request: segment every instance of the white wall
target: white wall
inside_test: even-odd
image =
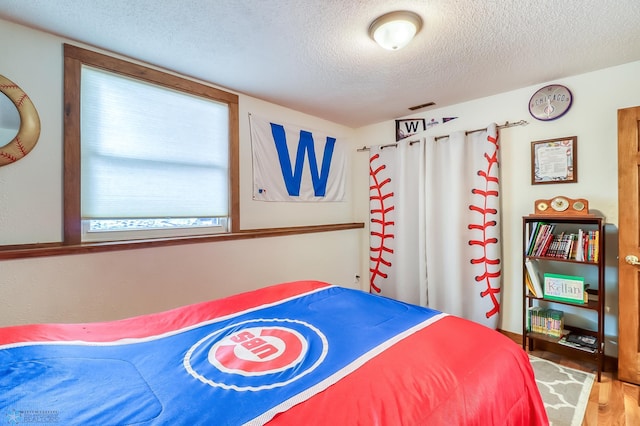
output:
[[[82,322],[110,320],[159,311],[187,304],[226,296],[276,283],[304,279],[317,279],[355,288],[354,277],[359,248],[357,244],[361,230],[343,231],[274,238],[233,241],[209,244],[198,244],[102,253],[0,261],[0,326],[29,323],[50,322]]]
[[[157,311],[189,303],[220,297],[274,283],[304,279],[316,279],[357,288],[354,278],[359,271],[361,229],[261,239],[254,239],[101,253],[0,261],[0,326],[39,322],[78,322],[108,320]],[[63,43],[72,41],[0,20],[0,38],[12,43],[0,43],[1,73],[20,86],[30,96],[40,115],[41,135],[37,145],[28,156],[12,164],[0,168],[0,245],[57,242],[62,240],[63,172]],[[261,114],[284,122],[327,131],[348,143],[354,130],[240,94],[240,196],[242,229],[354,222],[354,204],[349,186],[346,201],[337,203],[261,203],[251,200],[251,159],[248,112]]]
[[[428,135],[445,135],[458,130],[468,130],[485,127],[492,122],[503,124],[508,121],[513,123],[523,119],[529,122],[528,126],[504,129],[500,131],[504,278],[503,287],[501,329],[522,334],[522,216],[533,213],[535,199],[550,198],[557,195],[589,199],[591,210],[599,210],[606,218],[607,226],[606,255],[606,304],[610,310],[605,319],[605,331],[608,336],[617,336],[617,223],[618,219],[617,186],[617,109],[640,105],[640,61],[628,64],[556,81],[544,82],[521,89],[452,106],[427,110],[401,118],[423,118],[440,120],[444,117],[460,117],[447,123],[437,125],[427,131]],[[531,185],[530,174],[530,141],[576,135],[577,139],[578,183]],[[528,100],[537,89],[548,83],[559,83],[569,87],[574,96],[573,106],[566,115],[555,121],[543,122],[533,119],[528,112]],[[360,214],[357,219],[366,222],[368,183],[367,179],[368,157],[366,151],[356,155],[354,183],[359,195],[356,200]],[[361,146],[395,142],[395,120],[358,129],[357,139]],[[607,344],[607,353],[617,354],[616,337],[611,337]],[[362,265],[368,265],[366,232],[362,240],[363,252]]]
[[[366,229],[330,233],[84,255],[0,261],[0,325],[45,321],[82,321],[105,320],[154,311],[282,281],[310,278],[353,286],[356,272],[363,277],[361,285],[367,285],[369,240]],[[607,344],[607,352],[616,354],[617,314],[617,109],[640,104],[640,61],[557,81],[544,82],[514,91],[443,108],[431,109],[404,117],[437,118],[456,116],[460,118],[434,127],[429,132],[436,135],[525,119],[531,124],[500,131],[504,246],[504,278],[501,329],[517,333],[522,332],[521,305],[522,216],[532,213],[534,200],[559,195],[589,199],[591,208],[602,212],[608,221],[607,252],[607,304],[611,310],[606,319],[606,333],[613,337]],[[360,146],[394,142],[395,124],[393,120],[353,130],[240,94],[241,222],[242,229],[350,222],[368,222],[368,153],[355,151]],[[60,241],[62,237],[62,44],[66,40],[0,20],[0,39],[13,41],[0,44],[1,72],[27,91],[39,111],[43,129],[38,144],[26,159],[0,169],[0,245]],[[275,117],[287,122],[335,132],[353,145],[349,167],[351,183],[346,202],[322,204],[262,203],[251,201],[250,139],[247,114],[251,112]],[[578,139],[578,183],[531,186],[530,182],[530,141],[577,135]],[[574,94],[574,105],[567,115],[553,122],[538,122],[528,114],[528,99],[538,87],[555,82],[568,86]]]

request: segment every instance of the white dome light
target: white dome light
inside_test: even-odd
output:
[[[419,15],[408,11],[394,11],[381,16],[372,22],[369,28],[369,36],[373,39],[382,47],[389,50],[397,50],[407,45],[420,30],[422,25],[422,20]]]

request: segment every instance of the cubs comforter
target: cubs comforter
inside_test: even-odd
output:
[[[544,425],[548,422],[526,353],[510,339],[481,325],[440,312],[317,281],[303,281],[276,285],[218,300],[178,308],[170,311],[110,322],[82,324],[41,324],[0,328],[0,417],[13,424],[36,423],[76,425],[263,425]]]

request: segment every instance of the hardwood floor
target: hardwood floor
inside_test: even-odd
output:
[[[607,365],[602,373],[600,382],[595,381],[592,388],[584,419],[582,426],[610,425],[615,426],[631,426],[640,425],[640,386],[635,385],[617,380],[617,369],[615,365]],[[568,358],[560,354],[539,350],[529,351],[532,355],[552,361],[568,367],[591,372],[596,374],[596,366],[590,363]]]

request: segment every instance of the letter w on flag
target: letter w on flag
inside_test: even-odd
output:
[[[263,201],[343,201],[345,196],[346,164],[346,149],[343,142],[323,132],[304,129],[298,126],[273,122],[251,115],[250,120],[253,161],[253,199]]]

